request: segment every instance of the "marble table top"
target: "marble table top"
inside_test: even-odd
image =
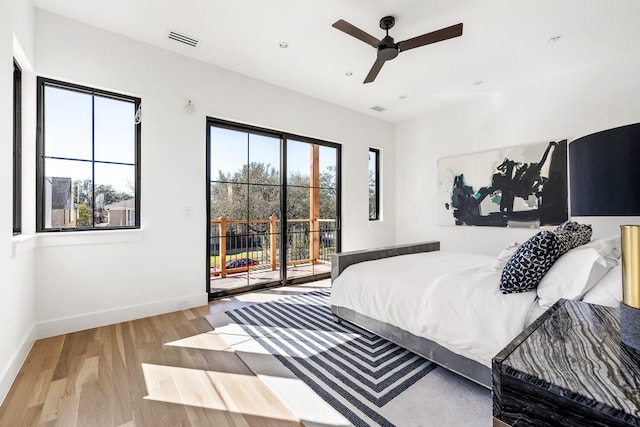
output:
[[[523,338],[502,361],[503,370],[511,375],[576,403],[587,406],[634,425],[640,425],[640,353],[621,344],[620,337],[619,310],[613,308],[572,301],[564,301],[538,325],[528,337]]]

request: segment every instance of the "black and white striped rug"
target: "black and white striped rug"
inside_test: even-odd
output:
[[[386,340],[347,322],[340,324],[334,323],[329,304],[330,289],[326,289],[289,297],[275,301],[252,305],[226,313],[244,332],[277,359],[322,398],[354,425],[359,426],[379,425],[390,426],[394,424],[382,415],[380,409],[434,369],[436,365]]]

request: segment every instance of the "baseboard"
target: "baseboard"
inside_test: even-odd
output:
[[[0,377],[0,404],[2,404],[14,381],[19,371],[27,357],[36,339],[36,325],[34,325],[26,335],[22,343],[15,353],[10,362]]]
[[[205,291],[197,294],[182,296],[175,298],[113,309],[46,321],[37,324],[37,339],[44,338],[112,324],[181,310],[202,306],[208,304],[208,295]]]

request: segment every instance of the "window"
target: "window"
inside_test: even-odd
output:
[[[13,88],[13,235],[21,234],[22,228],[22,211],[21,207],[22,197],[22,139],[22,133],[21,129],[22,123],[22,75],[21,68],[14,59]]]
[[[380,174],[379,169],[380,159],[379,161],[380,153],[378,149],[370,148],[369,151],[369,220],[379,220],[380,200]]]
[[[38,78],[37,209],[37,231],[139,228],[140,220],[139,198],[140,168],[140,126],[137,113],[141,103],[140,99],[132,97],[42,78]]]

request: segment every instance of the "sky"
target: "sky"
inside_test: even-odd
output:
[[[92,160],[92,150],[95,149],[95,160],[100,161],[124,163],[129,165],[121,165],[96,163],[95,168],[96,185],[103,184],[110,184],[118,191],[130,193],[135,182],[135,122],[135,107],[133,103],[95,96],[95,144],[92,148],[92,95],[46,86],[45,91],[45,156],[88,160]],[[45,175],[51,177],[69,177],[82,180],[91,179],[91,163],[71,160],[45,159]]]
[[[211,179],[215,180],[219,175],[219,171],[229,174],[239,171],[246,163],[258,162],[269,164],[279,172],[280,168],[280,139],[256,134],[216,127],[210,127],[212,145],[211,156]],[[287,166],[289,175],[296,173],[303,176],[309,176],[310,144],[289,139],[287,146]],[[320,171],[336,166],[336,148],[320,146]]]

